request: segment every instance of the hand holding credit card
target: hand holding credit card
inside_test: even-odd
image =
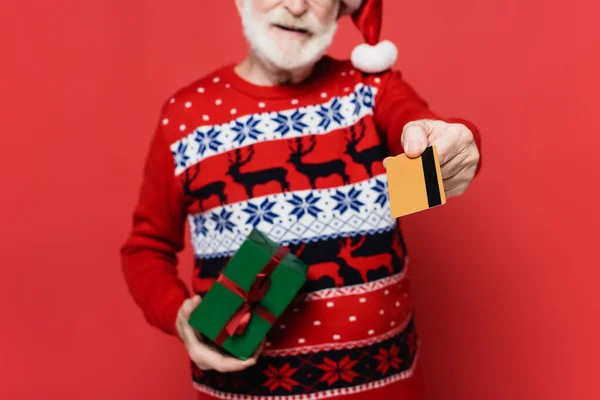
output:
[[[387,172],[390,205],[392,217],[396,218],[445,204],[446,199],[436,145],[427,147],[419,157],[411,158],[404,154],[386,159],[385,164]]]

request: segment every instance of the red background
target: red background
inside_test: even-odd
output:
[[[396,42],[400,51],[398,67],[438,113],[468,117],[480,127],[484,141],[482,174],[463,198],[452,199],[446,206],[406,218],[404,223],[414,265],[415,297],[430,399],[598,399],[598,289],[598,209],[592,186],[597,185],[598,107],[599,38],[597,1],[546,2],[539,0],[457,0],[387,1],[383,36]],[[0,399],[193,399],[186,354],[180,343],[149,327],[129,297],[120,270],[118,249],[128,232],[143,162],[161,102],[176,88],[224,63],[242,58],[246,47],[232,1],[19,0],[0,5],[1,75],[0,236],[2,277],[0,281]],[[361,39],[346,19],[331,52],[341,58]],[[182,256],[182,274],[187,281],[191,270],[190,248]]]

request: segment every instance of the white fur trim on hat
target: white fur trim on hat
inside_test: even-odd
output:
[[[351,55],[351,61],[354,67],[366,73],[378,73],[386,70],[392,67],[395,63],[397,59],[398,53],[396,46],[391,42],[387,40],[383,40],[373,46],[364,43],[355,47]]]

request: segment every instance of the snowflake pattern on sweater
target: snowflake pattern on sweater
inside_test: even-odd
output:
[[[230,64],[179,90],[165,103],[148,159],[134,230],[124,248],[124,268],[134,296],[138,299],[149,321],[171,334],[177,308],[188,294],[176,275],[174,258],[156,257],[157,252],[173,255],[183,248],[183,228],[187,222],[195,258],[192,289],[201,296],[208,291],[227,262],[254,227],[291,250],[310,266],[308,280],[297,300],[283,314],[268,334],[265,349],[256,366],[232,375],[199,370],[192,363],[193,381],[199,393],[218,398],[332,398],[349,394],[365,393],[404,382],[409,384],[418,358],[418,341],[411,310],[407,252],[398,222],[391,217],[387,192],[387,180],[382,161],[386,156],[400,153],[402,126],[413,119],[438,118],[405,82],[394,71],[370,76],[354,70],[348,61],[336,61],[326,56],[317,66],[313,78],[301,85],[277,87],[258,87],[239,78]],[[134,283],[136,274],[142,263],[155,262],[155,286]]]

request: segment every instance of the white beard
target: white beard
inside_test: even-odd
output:
[[[270,37],[269,31],[271,23],[284,23],[288,21],[294,22],[292,16],[282,8],[278,8],[261,17],[255,17],[252,6],[252,0],[244,0],[241,15],[244,34],[256,56],[264,63],[267,68],[276,70],[293,71],[301,70],[312,66],[325,54],[332,42],[337,28],[337,14],[340,2],[337,2],[336,8],[332,14],[332,18],[325,26],[321,25],[312,13],[302,17],[302,26],[307,27],[312,34],[310,38],[303,42],[294,39],[286,40],[282,39],[274,40]]]

